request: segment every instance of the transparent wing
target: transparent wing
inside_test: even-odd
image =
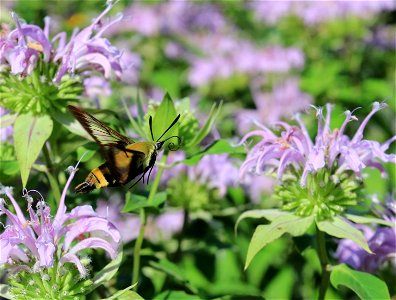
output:
[[[123,147],[136,142],[131,139],[123,135],[109,127],[88,113],[77,107],[68,104],[68,108],[70,111],[81,124],[84,128],[94,139],[98,144],[104,147],[109,146],[114,146]]]

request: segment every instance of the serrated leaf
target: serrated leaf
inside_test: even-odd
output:
[[[317,222],[317,225],[320,230],[332,236],[339,238],[343,238],[351,240],[355,242],[365,250],[369,253],[373,253],[370,249],[362,232],[343,220],[339,217],[336,217],[332,220],[328,220]]]
[[[264,218],[270,221],[272,221],[281,216],[290,215],[292,214],[287,212],[274,209],[263,209],[261,210],[253,210],[247,211],[243,213],[239,216],[237,220],[234,228],[236,233],[238,225],[241,221],[247,218],[253,218],[255,219]]]
[[[117,272],[121,264],[123,256],[123,252],[121,247],[118,253],[117,257],[108,264],[101,270],[95,274],[94,278],[92,279],[93,283],[92,284],[88,289],[87,293],[91,292],[97,288],[97,287],[110,280]]]
[[[391,227],[395,227],[395,225],[393,222],[387,221],[383,219],[369,217],[359,216],[360,215],[345,214],[345,217],[349,219],[351,221],[355,223],[362,224],[371,224],[375,223],[376,224],[380,224]]]
[[[157,207],[166,201],[167,196],[167,192],[160,192],[155,195],[152,202],[150,203],[148,202],[146,197],[141,195],[131,195],[131,197],[128,197],[125,204],[123,209],[122,210],[123,213],[130,212],[139,211],[140,208],[147,207]]]
[[[26,187],[27,182],[32,165],[36,160],[44,144],[51,135],[53,127],[53,121],[48,115],[38,116],[34,116],[31,114],[21,114],[16,119],[14,127],[14,143],[16,155],[20,170],[23,186]]]
[[[197,145],[208,135],[212,128],[216,119],[220,112],[222,105],[221,101],[220,104],[214,104],[211,109],[207,120],[204,125],[194,138],[193,138],[189,144],[185,146],[185,148],[189,148],[193,147]]]
[[[172,99],[168,93],[166,93],[161,103],[157,109],[153,118],[153,132],[154,140],[158,140],[163,133],[164,133],[174,120],[177,115],[175,107]],[[178,124],[176,124],[160,139],[163,140],[173,135],[177,135],[178,129]]]
[[[256,229],[250,242],[249,246],[245,265],[245,269],[247,268],[256,254],[263,248],[268,244],[277,239],[285,233],[289,233],[293,236],[299,236],[304,234],[308,229],[313,222],[314,219],[313,216],[305,217],[303,218],[292,214],[288,214],[274,219],[270,224],[266,225],[259,225]]]
[[[350,269],[346,264],[342,264],[333,267],[330,277],[330,280],[333,286],[338,289],[339,285],[343,285],[352,290],[362,299],[390,299],[389,291],[386,284],[381,280],[375,276],[371,274]]]
[[[226,140],[221,139],[216,141],[203,150],[191,156],[186,159],[179,162],[179,163],[183,163],[190,166],[197,164],[201,159],[204,155],[219,154],[244,154],[245,150],[243,146],[236,146],[238,147],[233,146]]]

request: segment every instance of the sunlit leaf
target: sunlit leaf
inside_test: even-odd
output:
[[[222,105],[222,103],[218,104],[214,104],[211,109],[209,116],[205,124],[204,125],[194,138],[188,145],[185,145],[186,148],[190,148],[195,146],[199,144],[210,132],[218,115],[219,115]]]
[[[140,296],[140,295],[133,291],[129,291],[137,285],[137,283],[134,284],[122,290],[118,291],[111,296],[111,297],[103,299],[104,300],[140,300],[145,299]]]
[[[146,197],[141,195],[137,195],[133,194],[129,197],[127,199],[123,209],[122,208],[122,212],[126,213],[127,212],[138,212],[140,208],[147,207],[151,207],[155,208],[159,206],[163,203],[164,203],[167,197],[167,193],[165,192],[160,192],[155,195],[152,202],[150,203],[148,202]]]
[[[34,116],[31,114],[21,114],[16,119],[14,127],[14,142],[16,155],[20,170],[23,186],[26,187],[27,182],[32,165],[36,160],[44,144],[51,134],[53,127],[53,121],[48,115],[40,116]]]
[[[335,288],[338,288],[341,284],[352,290],[362,299],[390,299],[389,291],[386,284],[381,280],[375,276],[371,274],[350,269],[347,265],[343,264],[333,267],[330,277],[330,281]]]
[[[157,109],[153,118],[153,132],[154,140],[158,140],[171,124],[177,116],[176,110],[172,99],[168,93],[166,93],[161,103]],[[160,139],[163,140],[173,135],[177,135],[178,130],[178,124],[176,124]]]
[[[0,117],[0,128],[4,128],[13,125],[17,117],[17,114],[9,114],[11,113],[4,115]]]
[[[349,214],[346,214],[345,217],[349,219],[351,221],[355,223],[362,224],[380,224],[392,227],[396,227],[395,226],[394,222],[387,221],[383,219],[368,217],[361,216]]]
[[[263,248],[268,244],[275,240],[281,236],[285,233],[289,233],[293,236],[299,236],[304,234],[308,229],[313,222],[313,216],[305,217],[304,218],[290,214],[286,214],[288,215],[281,216],[273,220],[270,224],[266,225],[259,225],[256,229],[250,242],[245,265],[245,269],[247,268],[256,254]]]
[[[332,236],[339,238],[343,238],[351,240],[355,242],[365,250],[369,253],[372,253],[370,249],[362,232],[357,229],[339,217],[336,217],[331,220],[328,220],[317,222],[317,225],[320,230]]]
[[[195,154],[182,161],[181,162],[187,165],[194,165],[198,163],[204,155],[219,154],[244,154],[245,152],[244,148],[245,147],[241,146],[236,147],[232,145],[227,141],[222,139],[216,141],[212,144],[203,150],[198,153]]]
[[[291,299],[293,288],[296,278],[296,276],[292,268],[289,266],[280,270],[280,272],[273,277],[266,287],[263,294],[266,299]]]
[[[122,261],[123,255],[122,247],[118,253],[117,257],[109,263],[101,270],[98,272],[96,272],[94,278],[92,279],[93,283],[92,284],[88,289],[87,293],[92,291],[96,289],[99,286],[110,280],[117,273]]]
[[[253,218],[255,219],[264,218],[270,221],[272,221],[281,216],[290,215],[290,213],[283,211],[282,211],[275,209],[263,209],[261,210],[253,210],[247,211],[241,214],[238,218],[234,228],[236,233],[239,224],[241,221],[247,218]]]

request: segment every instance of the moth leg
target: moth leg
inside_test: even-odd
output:
[[[149,173],[147,179],[147,185],[149,183],[149,179],[153,168],[154,166],[155,165],[151,166],[150,171],[149,169]]]
[[[143,183],[144,181],[144,176],[146,172],[144,172],[140,178],[130,187],[128,188],[130,189],[136,185],[137,183],[143,179]]]

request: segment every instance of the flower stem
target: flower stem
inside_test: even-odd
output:
[[[320,261],[322,274],[321,275],[321,283],[319,289],[319,291],[318,300],[324,300],[325,298],[326,291],[329,285],[330,275],[329,267],[329,263],[327,254],[325,238],[325,233],[321,231],[317,228],[317,232],[316,236],[317,240],[317,248],[318,254]]]
[[[143,207],[140,211],[140,215],[141,227],[137,238],[135,244],[133,256],[133,267],[132,280],[132,284],[138,282],[140,266],[140,253],[144,237],[145,229],[147,221],[147,216]],[[155,195],[157,191],[164,168],[161,166],[158,170],[152,186],[147,200],[148,204],[152,204]],[[160,162],[160,165],[164,164],[167,158],[167,154],[165,152]],[[137,290],[138,284],[132,289]]]
[[[53,165],[49,151],[47,144],[48,143],[44,143],[43,149],[43,153],[45,162],[47,169],[46,175],[47,175],[55,200],[55,204],[54,202],[55,207],[57,207],[59,203],[61,196],[59,185],[59,184],[54,173],[54,169]]]

